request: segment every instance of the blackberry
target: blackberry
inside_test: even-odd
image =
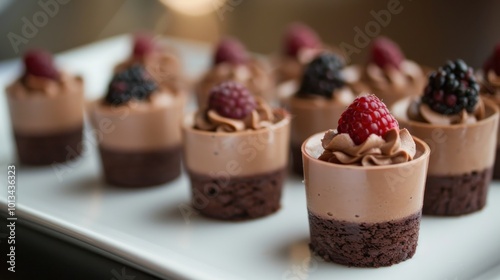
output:
[[[231,81],[224,82],[216,86],[211,90],[209,98],[209,109],[212,109],[222,116],[233,119],[243,119],[249,115],[256,107],[256,102],[249,90],[239,83]]]
[[[335,54],[326,52],[318,56],[311,62],[307,66],[304,72],[300,88],[298,92],[298,96],[305,96],[310,94],[322,96],[331,99],[335,89],[343,87],[345,82],[341,72],[344,66],[344,62],[342,58]]]
[[[473,69],[468,66],[463,60],[459,59],[453,61],[449,61],[443,66],[429,76],[429,81],[424,91],[421,101],[429,106],[435,112],[446,115],[456,114],[465,109],[467,112],[472,113],[479,99],[479,85],[473,73]]]
[[[107,94],[105,98],[106,102],[113,105],[120,105],[129,101],[132,99],[141,100],[147,99],[154,90],[158,87],[156,83],[149,73],[145,70],[143,66],[137,64],[123,71],[116,74],[115,75],[109,85]]]

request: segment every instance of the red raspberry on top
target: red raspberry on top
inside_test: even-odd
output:
[[[388,38],[384,37],[378,37],[373,41],[371,51],[371,61],[381,68],[384,68],[390,65],[396,68],[396,69],[400,69],[400,65],[405,59],[404,55],[398,45],[393,41]]]
[[[392,116],[384,103],[379,98],[374,95],[366,95],[356,98],[352,103],[342,114],[338,122],[337,133],[348,133],[351,138],[356,145],[362,144],[372,133],[383,137],[387,131],[394,128],[399,129],[398,121]]]
[[[152,53],[157,47],[156,43],[154,40],[153,36],[147,33],[140,33],[135,35],[132,55],[136,58],[141,58],[148,54]]]
[[[321,41],[319,37],[314,30],[307,26],[301,23],[292,23],[288,28],[285,34],[284,43],[284,53],[289,56],[296,57],[300,49],[305,48],[317,48],[321,47]]]
[[[486,76],[489,70],[494,70],[496,74],[496,75],[500,75],[500,43],[496,45],[493,53],[492,56],[487,59],[483,67],[484,75]]]
[[[43,50],[30,50],[25,53],[24,58],[24,62],[26,73],[27,74],[35,76],[42,77],[54,80],[58,80],[60,75],[59,71],[55,67],[52,55],[48,52]]]
[[[247,51],[243,44],[239,40],[232,38],[228,37],[220,41],[215,52],[214,59],[214,65],[221,64],[219,63],[226,62],[236,64],[244,63],[248,60],[248,56]]]
[[[219,114],[224,117],[235,119],[243,119],[251,113],[256,107],[256,102],[254,98],[247,88],[237,82],[229,81],[228,82],[224,82],[216,86],[211,90],[209,98],[209,109],[213,109]]]

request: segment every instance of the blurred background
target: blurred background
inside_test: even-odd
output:
[[[498,17],[500,1],[488,0],[469,1],[395,0],[378,0],[374,1],[350,0],[182,0],[50,0],[28,1],[0,0],[0,32],[2,36],[0,48],[0,60],[16,57],[27,48],[42,47],[57,52],[116,35],[146,29],[162,34],[210,43],[216,42],[224,33],[238,37],[254,52],[271,53],[279,50],[283,31],[289,22],[302,21],[314,28],[326,43],[338,46],[342,44],[356,47],[355,40],[359,30],[389,36],[399,43],[408,57],[422,64],[435,67],[443,63],[445,59],[463,58],[474,67],[480,66],[500,39],[500,21]],[[380,14],[389,10],[389,6],[400,12],[390,14],[390,18],[376,27],[374,14]],[[365,46],[351,56],[353,63],[363,62],[367,51]]]

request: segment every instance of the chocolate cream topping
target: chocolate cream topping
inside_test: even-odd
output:
[[[489,70],[483,78],[482,76],[483,83],[482,84],[481,93],[486,94],[484,95],[495,102],[495,103],[500,104],[500,76],[497,75],[494,70]]]
[[[225,81],[232,80],[241,83],[251,91],[254,95],[262,97],[269,101],[272,99],[273,87],[273,80],[271,76],[271,70],[262,61],[255,59],[251,59],[247,63],[241,64],[221,63],[215,66],[207,72],[200,82],[197,91],[198,104],[200,108],[204,105],[208,103],[208,97],[211,89],[215,86]]]
[[[154,79],[157,83],[170,88],[171,90],[175,91],[182,87],[184,82],[184,79],[182,75],[182,66],[179,59],[173,50],[166,48],[162,48],[140,58],[131,57],[116,66],[114,70],[115,73],[125,70],[138,63],[143,65],[148,72]]]
[[[322,145],[325,150],[318,159],[334,163],[347,165],[370,166],[378,166],[396,164],[410,161],[414,158],[416,151],[416,146],[409,132],[405,129],[391,129],[385,134],[385,139],[375,134],[370,135],[366,141],[359,145],[355,144],[347,133],[339,133],[335,130],[328,130],[322,140]]]
[[[414,91],[419,91],[425,87],[426,78],[420,66],[414,62],[409,60],[405,60],[401,64],[399,69],[392,67],[381,68],[376,65],[371,63],[366,66],[363,78],[364,82],[377,93],[380,92],[387,92],[393,94],[406,95],[410,94],[408,92],[415,94]]]
[[[59,80],[54,80],[27,74],[27,75],[14,83],[6,90],[12,98],[22,99],[35,94],[38,95],[44,95],[48,97],[51,97],[59,95],[70,94],[76,91],[81,91],[82,85],[82,81],[81,77],[75,77],[61,71]]]
[[[220,115],[214,110],[199,110],[195,116],[195,128],[200,130],[222,132],[239,132],[247,130],[257,130],[266,128],[279,121],[273,112],[272,108],[262,99],[258,97],[256,97],[257,106],[245,119],[241,120],[228,118]]]
[[[473,113],[469,113],[464,109],[457,114],[451,115],[445,115],[438,113],[434,111],[426,104],[421,103],[417,100],[413,100],[413,101],[408,108],[407,114],[409,118],[414,121],[424,122],[426,123],[438,125],[468,124],[474,123],[485,118],[485,109],[483,101],[480,98]]]

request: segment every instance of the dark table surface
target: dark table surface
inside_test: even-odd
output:
[[[10,246],[7,242],[7,222],[5,212],[0,212],[0,279],[10,280],[11,279],[70,279],[74,280],[83,279],[88,280],[92,279],[121,280],[145,280],[160,279],[147,273],[115,260],[110,259],[92,251],[67,241],[62,240],[55,235],[35,229],[29,222],[19,218],[16,224],[16,249],[15,254],[16,256],[15,273],[8,272],[7,255]]]

